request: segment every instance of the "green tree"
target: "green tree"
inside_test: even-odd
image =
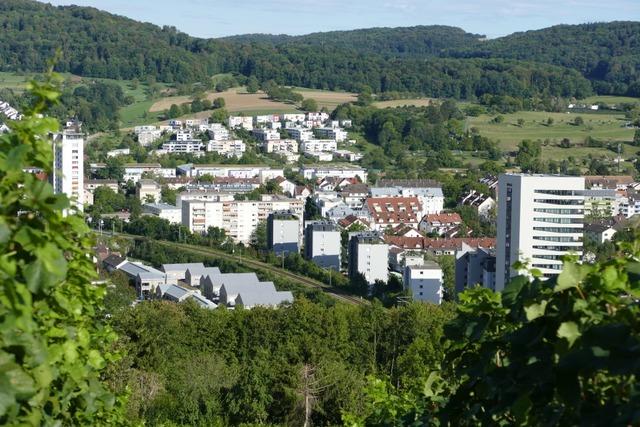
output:
[[[47,107],[59,101],[59,93],[49,80],[43,83],[31,82],[29,88],[35,104],[25,111],[25,120],[13,122],[11,133],[0,136],[0,274],[0,358],[2,367],[0,374],[0,423],[7,425],[116,425],[124,423],[121,398],[113,395],[102,381],[105,366],[118,357],[111,346],[115,338],[113,331],[104,323],[103,302],[105,288],[90,283],[96,278],[94,267],[87,254],[91,253],[92,235],[81,217],[75,215],[66,196],[54,194],[51,184],[23,171],[26,166],[36,166],[51,174],[53,161],[49,132],[57,132],[58,126],[55,120],[41,116]],[[63,210],[69,210],[69,215],[63,215]]]
[[[172,119],[176,118],[180,116],[182,112],[179,106],[175,104],[172,104],[167,114],[170,119]]]
[[[633,141],[632,142],[634,146],[640,146],[640,129],[636,129],[634,133]]]
[[[584,123],[584,119],[580,116],[578,116],[574,119],[573,124],[576,126],[582,126]]]
[[[303,111],[310,112],[314,112],[318,111],[318,104],[316,100],[311,98],[308,98],[303,100],[301,104],[301,108]]]
[[[254,76],[250,76],[247,82],[246,87],[247,92],[252,94],[257,92],[259,89],[259,83],[256,77]]]
[[[216,109],[224,108],[226,106],[226,102],[224,98],[220,97],[214,99],[212,105],[213,108]]]
[[[229,114],[226,109],[222,108],[218,108],[218,109],[213,110],[210,116],[211,121],[215,123],[224,123],[227,119],[229,115]]]

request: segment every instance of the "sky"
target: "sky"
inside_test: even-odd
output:
[[[515,32],[542,28],[558,24],[571,24],[620,20],[640,20],[640,0],[399,0],[159,0],[50,0],[44,1],[56,5],[74,4],[94,7],[141,21],[149,22],[159,25],[171,25],[188,34],[199,37],[217,37],[250,33],[265,33],[299,35],[313,32],[375,27],[391,27],[421,25],[450,25],[460,27],[471,33],[481,34],[494,38]]]

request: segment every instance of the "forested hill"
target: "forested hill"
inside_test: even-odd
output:
[[[560,25],[540,30],[516,33],[473,46],[467,49],[457,51],[455,55],[491,58],[497,58],[534,61],[562,66],[578,70],[585,76],[595,82],[595,86],[599,92],[624,93],[628,91],[628,86],[635,84],[631,89],[632,95],[640,97],[640,22],[627,21],[623,22],[599,23],[576,25]]]
[[[192,37],[171,27],[160,27],[103,12],[93,8],[71,6],[55,7],[30,0],[1,0],[0,5],[0,71],[42,71],[58,47],[63,52],[57,63],[57,70],[83,76],[122,79],[146,79],[150,77],[166,82],[207,82],[210,75],[228,72],[265,81],[272,80],[279,84],[352,91],[393,92],[413,93],[427,96],[474,99],[485,94],[507,95],[517,97],[545,96],[582,97],[591,95],[594,85],[601,93],[632,94],[638,87],[637,23],[596,24],[594,31],[582,33],[581,26],[556,27],[538,32],[530,37],[525,33],[485,42],[480,35],[467,33],[459,28],[440,26],[424,26],[405,28],[378,28],[297,36],[248,35],[221,39],[201,39]],[[573,41],[565,44],[549,41],[554,38]],[[597,43],[592,43],[590,33],[597,35]],[[570,38],[564,34],[572,31],[577,34]]]
[[[57,70],[85,76],[130,79],[151,75],[162,81],[190,81],[201,80],[212,73],[219,72],[221,65],[216,62],[217,56],[211,54],[215,44],[208,41],[193,38],[170,27],[161,28],[151,24],[142,23],[92,8],[72,6],[56,7],[31,0],[1,0],[0,5],[0,69],[4,71],[43,71],[46,67],[46,61],[54,56],[56,49],[60,48],[62,55],[57,61]]]
[[[374,28],[343,31],[322,32],[299,36],[256,34],[251,34],[228,37],[221,39],[235,43],[266,43],[274,45],[296,45],[321,46],[352,50],[360,53],[379,54],[385,56],[406,56],[417,57],[440,56],[451,50],[473,48],[477,47],[485,39],[483,35],[467,33],[463,29],[447,26],[434,25],[424,26],[389,28]]]

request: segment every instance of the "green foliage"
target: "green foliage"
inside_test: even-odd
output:
[[[255,77],[256,76],[250,76],[248,80],[246,87],[247,92],[251,94],[256,93],[259,89],[260,85],[258,81]]]
[[[240,310],[202,310],[190,304],[150,302],[119,313],[113,320],[117,331],[127,339],[123,341],[128,356],[119,364],[120,386],[131,388],[129,416],[132,421],[144,420],[151,425],[170,423],[194,425],[226,425],[255,424],[302,425],[304,418],[304,391],[316,396],[311,405],[311,421],[313,425],[339,425],[342,411],[361,414],[366,377],[375,373],[387,375],[394,383],[409,384],[426,372],[425,367],[442,357],[442,327],[451,317],[451,307],[416,304],[385,310],[379,305],[361,307],[342,304],[326,307],[300,298],[289,308]],[[305,366],[311,373],[306,382],[303,374]]]
[[[304,111],[309,112],[317,112],[319,108],[316,100],[311,98],[307,98],[302,101],[301,106],[300,108]]]
[[[417,388],[407,395],[406,391],[386,391],[385,386],[377,382],[369,397],[368,417],[347,417],[360,425],[427,425],[633,425],[638,423],[637,407],[640,403],[640,392],[637,381],[638,369],[636,362],[640,340],[640,307],[635,303],[640,291],[639,242],[635,241],[621,245],[621,255],[593,265],[577,263],[575,259],[565,260],[563,272],[556,278],[544,282],[537,278],[516,277],[501,294],[482,288],[471,289],[460,295],[457,316],[445,329],[447,344],[440,371],[429,376],[422,391]],[[443,380],[445,385],[434,389]],[[380,395],[386,396],[385,401],[380,401]]]
[[[49,81],[43,83],[31,82],[30,89],[35,105],[26,112],[24,120],[12,123],[12,133],[0,135],[0,310],[0,423],[4,425],[118,425],[124,422],[121,413],[122,398],[113,395],[101,381],[105,366],[115,361],[117,355],[111,347],[116,335],[103,321],[102,303],[105,291],[101,286],[90,284],[96,277],[90,257],[92,237],[82,218],[76,215],[63,216],[62,211],[71,207],[65,195],[54,195],[52,186],[23,171],[26,166],[40,167],[50,175],[53,162],[51,144],[48,133],[58,130],[56,120],[39,115],[61,95]]]

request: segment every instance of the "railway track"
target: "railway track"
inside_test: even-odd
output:
[[[321,290],[328,295],[337,300],[347,303],[357,305],[368,305],[369,301],[357,296],[347,294],[322,282],[303,276],[294,273],[254,259],[239,257],[216,249],[197,246],[161,240],[150,239],[146,237],[120,233],[115,233],[116,235],[135,240],[142,240],[151,241],[164,246],[175,248],[179,248],[185,251],[218,258],[239,263],[252,268],[269,272],[288,279],[307,287]]]

